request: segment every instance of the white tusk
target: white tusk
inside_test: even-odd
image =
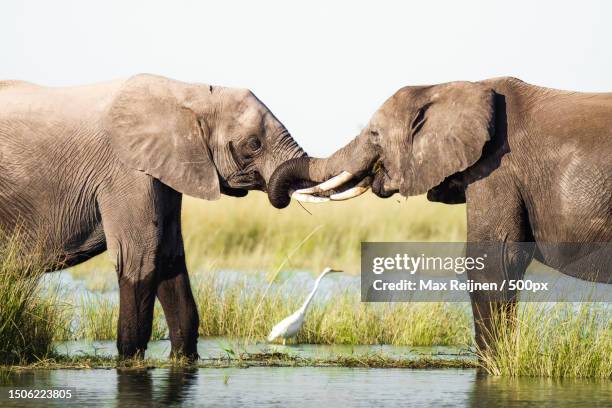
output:
[[[301,193],[296,191],[291,194],[291,198],[295,199],[302,202],[311,203],[320,203],[329,201],[330,199],[326,197],[318,197],[307,194]]]
[[[333,201],[341,201],[350,199],[361,195],[367,191],[370,187],[359,186],[355,186],[355,187],[348,189],[345,191],[331,195],[330,198]]]
[[[353,178],[353,176],[350,172],[344,171],[336,176],[324,182],[309,188],[301,189],[296,191],[296,193],[304,194],[308,194],[319,193],[327,191],[339,186],[347,182]]]

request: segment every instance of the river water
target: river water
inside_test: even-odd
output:
[[[488,376],[475,369],[378,369],[335,367],[252,367],[248,368],[199,368],[26,370],[12,373],[0,383],[0,406],[104,406],[113,407],[200,406],[291,407],[390,407],[403,406],[426,407],[549,407],[612,406],[612,382],[589,380],[558,380],[534,378],[507,378]],[[472,358],[463,350],[447,347],[342,346],[307,345],[288,346],[260,344],[246,345],[221,338],[204,338],[199,340],[199,353],[205,359],[227,357],[228,353],[280,351],[296,356],[321,358],[376,353],[394,357],[415,358],[425,355],[435,358]],[[57,344],[58,351],[69,355],[92,354],[111,356],[116,355],[116,348],[113,341],[97,342],[73,341]],[[17,400],[8,398],[9,389],[48,389],[52,388],[71,388],[72,398],[64,400]],[[154,358],[164,358],[169,354],[170,346],[167,340],[150,342],[147,355]]]
[[[612,406],[612,383],[582,380],[518,379],[500,378],[483,375],[474,369],[445,369],[425,370],[403,369],[321,368],[258,367],[245,369],[236,368],[87,370],[43,370],[25,371],[12,377],[12,387],[43,389],[54,387],[72,387],[73,397],[69,400],[28,401],[27,406],[107,406],[111,407],[200,406],[291,407],[393,407],[402,406],[425,407],[549,407]],[[23,406],[24,401],[6,399],[7,388],[3,386],[0,406]]]

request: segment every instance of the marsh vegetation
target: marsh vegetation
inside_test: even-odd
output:
[[[44,273],[45,262],[41,255],[33,254],[24,257],[21,248],[22,235],[18,232],[7,234],[0,232],[0,364],[20,364],[32,362],[49,355],[53,350],[53,342],[61,333],[65,319],[69,316],[57,293],[52,290],[47,290],[43,295],[39,277]]]
[[[183,224],[193,288],[200,314],[199,334],[204,337],[222,336],[247,344],[263,341],[272,326],[299,306],[310,289],[309,271],[314,276],[326,265],[346,269],[345,281],[358,274],[360,241],[459,241],[465,237],[464,206],[446,206],[427,203],[424,198],[379,200],[367,195],[348,204],[342,203],[309,207],[308,211],[296,205],[282,211],[271,208],[264,194],[254,194],[239,202],[228,198],[213,203],[185,198]],[[115,338],[118,309],[115,272],[105,255],[45,279],[42,286],[39,279],[45,266],[36,256],[23,257],[18,254],[18,237],[4,236],[0,248],[0,362],[4,365],[43,364],[101,366],[124,364],[89,356],[75,357],[60,356],[54,351],[53,342],[69,340],[111,340]],[[574,303],[545,304],[520,303],[516,322],[499,321],[490,352],[481,355],[483,368],[491,374],[501,376],[530,376],[612,378],[612,311],[608,304]],[[448,346],[473,350],[470,306],[463,303],[360,303],[359,285],[345,285],[332,278],[329,289],[316,298],[296,342],[316,344],[419,346]],[[156,304],[152,340],[166,339],[167,330],[161,306]],[[52,277],[67,273],[87,290],[69,291]],[[360,357],[361,366],[395,366],[381,355]],[[338,358],[329,364],[358,364],[354,360]],[[291,358],[274,354],[271,358],[291,364]],[[250,357],[238,354],[229,359],[244,362]],[[322,360],[302,360],[300,364],[323,364]]]

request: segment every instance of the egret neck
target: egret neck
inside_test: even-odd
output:
[[[339,270],[335,270],[331,268],[325,268],[324,270],[319,276],[316,280],[314,286],[312,290],[299,310],[298,309],[299,314],[305,314],[306,311],[318,288],[323,277],[329,273],[336,272],[343,272]]]

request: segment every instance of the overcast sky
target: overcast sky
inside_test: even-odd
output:
[[[600,1],[451,1],[336,2],[328,1],[165,1],[47,1],[3,0],[0,10],[0,78],[27,80],[46,85],[72,85],[124,77],[141,72],[155,73],[182,80],[250,88],[276,115],[310,154],[327,155],[353,137],[379,105],[398,88],[405,85],[435,83],[457,80],[478,80],[508,74],[538,85],[585,91],[612,91],[612,2]]]

